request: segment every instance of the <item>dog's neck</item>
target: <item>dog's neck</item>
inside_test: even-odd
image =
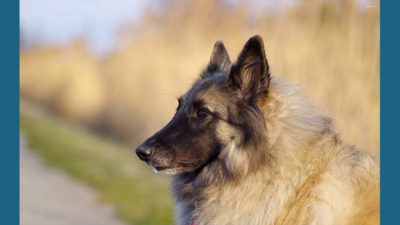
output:
[[[261,110],[264,116],[266,127],[267,137],[269,145],[268,148],[271,149],[278,147],[280,151],[295,151],[301,149],[301,146],[308,145],[325,133],[330,132],[334,132],[335,128],[332,124],[332,119],[328,116],[326,112],[314,106],[309,100],[304,97],[296,87],[275,77],[272,76],[268,96],[258,99],[257,103]]]

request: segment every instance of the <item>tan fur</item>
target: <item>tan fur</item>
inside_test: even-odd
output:
[[[201,193],[205,200],[194,203],[194,209],[191,215],[186,215],[184,210],[188,203],[178,201],[176,206],[178,223],[182,225],[188,225],[193,217],[197,224],[222,225],[226,224],[245,225],[270,224],[379,224],[380,210],[379,164],[378,160],[341,142],[328,115],[314,107],[300,95],[296,88],[272,76],[268,94],[257,99],[257,103],[264,116],[266,129],[268,155],[263,167],[250,171],[246,155],[240,149],[236,149],[235,140],[223,149],[219,157],[227,160],[227,166],[238,166],[242,174],[237,180],[221,185],[208,185],[201,189]],[[218,139],[228,140],[234,131],[229,125],[221,123],[218,128]],[[206,176],[207,171],[202,171],[199,176]]]

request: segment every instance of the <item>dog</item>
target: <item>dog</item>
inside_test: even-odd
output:
[[[231,63],[227,50],[221,40],[215,43],[208,66],[189,90],[179,98],[176,113],[170,122],[136,149],[138,157],[152,167],[155,171],[173,175],[172,186],[175,199],[175,216],[178,225],[218,225],[299,224],[380,224],[380,177],[379,160],[348,145],[341,141],[330,117],[323,111],[312,105],[300,92],[296,87],[270,74],[270,69],[266,57],[262,38],[257,35],[248,40],[240,53],[236,62]]]

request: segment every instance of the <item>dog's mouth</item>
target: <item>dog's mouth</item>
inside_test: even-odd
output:
[[[178,170],[192,165],[195,164],[200,161],[200,158],[196,156],[190,159],[181,160],[178,162],[164,165],[157,162],[159,160],[150,160],[146,162],[146,163],[152,167],[154,172],[160,172],[170,170],[174,170],[178,171]]]
[[[173,175],[177,173],[185,171],[186,169],[190,169],[192,165],[200,161],[200,159],[199,158],[195,158],[190,160],[181,161],[177,164],[176,164],[169,166],[164,166],[158,165],[154,163],[148,162],[147,164],[151,166],[152,166],[154,174],[155,173],[161,173],[171,175]]]
[[[152,166],[154,174],[155,173],[161,173],[169,175],[173,175],[179,172],[178,167],[176,166],[163,167],[157,166]]]
[[[157,166],[153,166],[153,170],[154,169],[158,171],[161,171],[171,169],[176,168],[176,166],[163,167]]]

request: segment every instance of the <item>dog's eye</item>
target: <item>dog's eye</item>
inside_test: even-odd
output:
[[[206,109],[202,108],[201,108],[197,110],[197,117],[200,118],[204,118],[208,115],[208,111]]]

